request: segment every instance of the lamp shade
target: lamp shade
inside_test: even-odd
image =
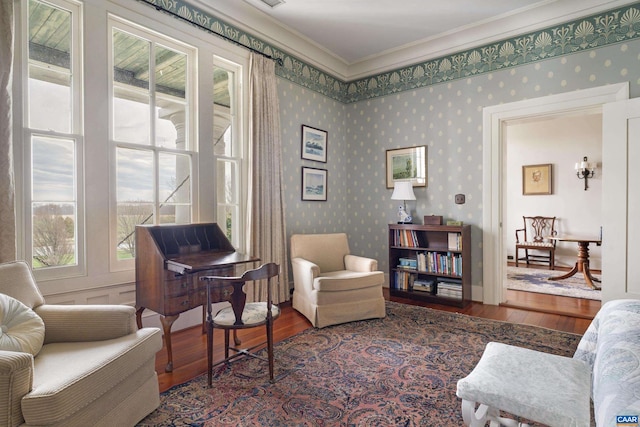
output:
[[[396,181],[394,184],[394,188],[393,192],[391,196],[391,200],[416,200],[416,198],[413,189],[412,183],[408,181]]]

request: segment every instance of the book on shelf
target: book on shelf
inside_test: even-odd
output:
[[[419,235],[415,230],[405,229],[395,229],[393,235],[393,246],[410,247],[414,248],[417,247],[421,247],[421,244],[426,246],[426,242],[421,241]]]
[[[395,271],[395,284],[394,289],[401,290],[410,290],[413,286],[413,282],[415,278],[415,274],[403,271]]]
[[[427,252],[421,252],[416,255],[417,265],[417,271],[440,274],[447,274],[457,276],[462,276],[462,255],[448,252],[425,251]]]
[[[401,268],[406,268],[417,269],[417,259],[415,258],[399,258],[399,262],[398,267]]]
[[[448,232],[448,249],[451,250],[461,251],[462,249],[462,237],[461,233],[454,232],[450,232],[449,234]]]

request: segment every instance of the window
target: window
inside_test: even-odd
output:
[[[246,187],[241,185],[243,152],[239,116],[239,100],[237,93],[239,85],[238,76],[238,66],[223,60],[215,58],[213,76],[214,80],[213,91],[214,154],[216,158],[216,178],[217,212],[218,224],[236,249],[243,247],[244,237],[241,203],[242,195],[240,189]]]
[[[115,178],[115,224],[113,228],[111,254],[116,266],[120,261],[133,259],[135,255],[135,225],[142,224],[187,223],[192,222],[192,187],[195,183],[193,170],[198,160],[192,136],[191,70],[195,54],[193,49],[125,22],[113,19],[111,27],[111,106],[111,140],[114,156]],[[130,267],[126,264],[115,269]]]
[[[24,250],[38,276],[44,278],[80,274],[84,267],[84,238],[83,205],[81,197],[83,184],[81,175],[83,156],[83,145],[81,104],[82,92],[81,66],[82,62],[80,39],[81,6],[74,2],[58,0],[41,1],[29,0],[23,14],[26,46],[25,55],[28,82],[24,95],[25,102],[24,127],[24,200],[30,215],[25,217],[25,239]]]
[[[46,294],[66,295],[76,290],[110,286],[108,293],[118,302],[130,289],[134,280],[135,226],[139,224],[160,224],[216,221],[226,230],[238,252],[244,248],[245,163],[243,145],[246,138],[242,119],[247,103],[242,88],[248,62],[248,51],[213,37],[204,37],[196,30],[148,7],[130,7],[130,0],[26,0],[15,3],[17,26],[13,93],[14,105],[14,148],[19,256],[32,262],[37,280],[46,286]],[[107,302],[107,297],[92,295],[92,302]]]

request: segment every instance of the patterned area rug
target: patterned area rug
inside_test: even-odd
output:
[[[572,357],[581,336],[537,327],[496,321],[391,302],[387,302],[387,318],[356,322],[320,329],[310,329],[277,344],[275,348],[276,382],[270,385],[265,363],[254,359],[243,359],[218,369],[212,389],[206,387],[206,374],[184,384],[176,386],[161,395],[161,406],[138,425],[147,426],[463,426],[459,401],[455,394],[457,380],[468,374],[478,361],[487,342],[497,341]]]
[[[569,278],[556,281],[552,281],[548,280],[549,277],[563,275],[565,271],[556,270],[525,268],[520,268],[509,266],[507,268],[507,289],[539,293],[549,294],[596,300],[601,300],[601,291],[593,289],[585,281],[581,272]]]

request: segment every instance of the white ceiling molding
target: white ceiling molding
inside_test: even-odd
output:
[[[526,8],[467,26],[454,29],[430,38],[416,41],[397,48],[388,50],[353,63],[348,63],[316,42],[282,24],[246,1],[230,0],[186,0],[191,3],[283,50],[305,62],[344,81],[351,81],[432,59],[551,26],[637,2],[628,0],[551,0]],[[348,43],[348,34],[354,28],[344,28],[345,33],[344,40]]]
[[[558,2],[554,1],[535,8],[515,14],[510,14],[471,26],[454,30],[440,35],[431,39],[418,41],[391,51],[383,52],[379,55],[348,65],[347,76],[348,81],[373,75],[447,55],[541,29],[633,3],[636,1],[622,0],[565,0]]]
[[[303,35],[286,28],[269,16],[261,12],[256,8],[243,1],[235,0],[215,2],[215,7],[211,6],[212,1],[194,0],[186,0],[191,4],[211,13],[229,23],[248,32],[270,44],[279,48],[307,63],[327,72],[338,78],[346,81],[348,77],[348,65],[336,56]]]

